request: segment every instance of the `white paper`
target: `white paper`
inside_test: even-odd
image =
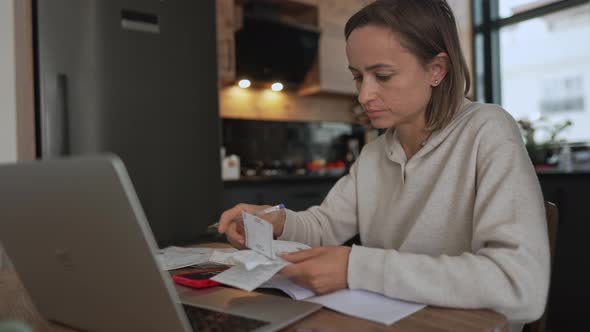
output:
[[[208,262],[212,254],[216,251],[229,254],[238,250],[231,248],[187,248],[171,246],[160,250],[159,251],[156,257],[161,266],[165,270],[171,270]]]
[[[360,290],[354,290],[344,289],[326,295],[318,296],[305,299],[307,301],[317,303],[336,311],[349,315],[377,322],[386,325],[390,325],[403,318],[425,307],[425,305],[395,299],[376,293]]]
[[[236,262],[243,264],[247,271],[252,270],[258,266],[263,265],[271,265],[279,263],[285,261],[281,258],[271,259],[253,250],[242,250],[232,254],[231,258]]]
[[[243,265],[236,265],[210,279],[218,282],[248,291],[252,291],[253,290],[269,279],[289,263],[283,260],[271,265],[261,265],[252,270],[248,271]]]
[[[308,249],[311,249],[311,247],[305,244],[297,242],[289,241],[277,240],[273,240],[272,244],[275,254],[288,253],[295,252]]]
[[[260,265],[271,265],[280,257],[273,260],[253,250],[247,250],[235,251],[227,253],[215,250],[211,255],[209,259],[210,262],[232,266],[238,264],[243,264],[247,270],[251,270]],[[300,251],[301,250],[310,249],[310,247],[301,243],[289,241],[273,240],[272,244],[274,252],[277,254]]]
[[[170,270],[177,269],[193,265],[207,262],[213,249],[207,248],[192,248],[170,247],[167,248],[160,250],[157,259],[164,270]]]
[[[267,281],[258,288],[273,288],[281,290],[287,294],[292,298],[296,300],[301,300],[309,298],[315,296],[316,294],[310,290],[293,282],[287,278],[277,274]]]
[[[232,266],[237,264],[237,263],[232,257],[232,255],[236,252],[224,252],[216,250],[210,255],[209,262]]]
[[[243,217],[245,234],[245,246],[263,255],[272,259],[276,258],[273,248],[273,228],[271,224],[265,220],[248,213],[242,212]]]

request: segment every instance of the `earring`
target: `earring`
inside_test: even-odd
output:
[[[439,83],[438,79],[437,81],[436,79],[434,82],[435,85],[438,85]]]

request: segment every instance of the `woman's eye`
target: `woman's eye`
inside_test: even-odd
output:
[[[386,81],[390,79],[391,77],[391,75],[376,75],[376,78],[380,81]]]
[[[353,76],[353,80],[356,81],[362,81],[362,76]]]

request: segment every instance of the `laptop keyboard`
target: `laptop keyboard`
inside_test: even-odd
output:
[[[198,332],[222,332],[229,331],[234,332],[247,331],[251,331],[270,324],[270,322],[263,321],[211,310],[187,305],[183,305],[185,311],[193,331]]]

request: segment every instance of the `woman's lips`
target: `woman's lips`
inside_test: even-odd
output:
[[[365,111],[368,116],[371,117],[377,117],[381,115],[386,112],[383,110],[376,110],[370,109],[372,110],[367,110]]]

